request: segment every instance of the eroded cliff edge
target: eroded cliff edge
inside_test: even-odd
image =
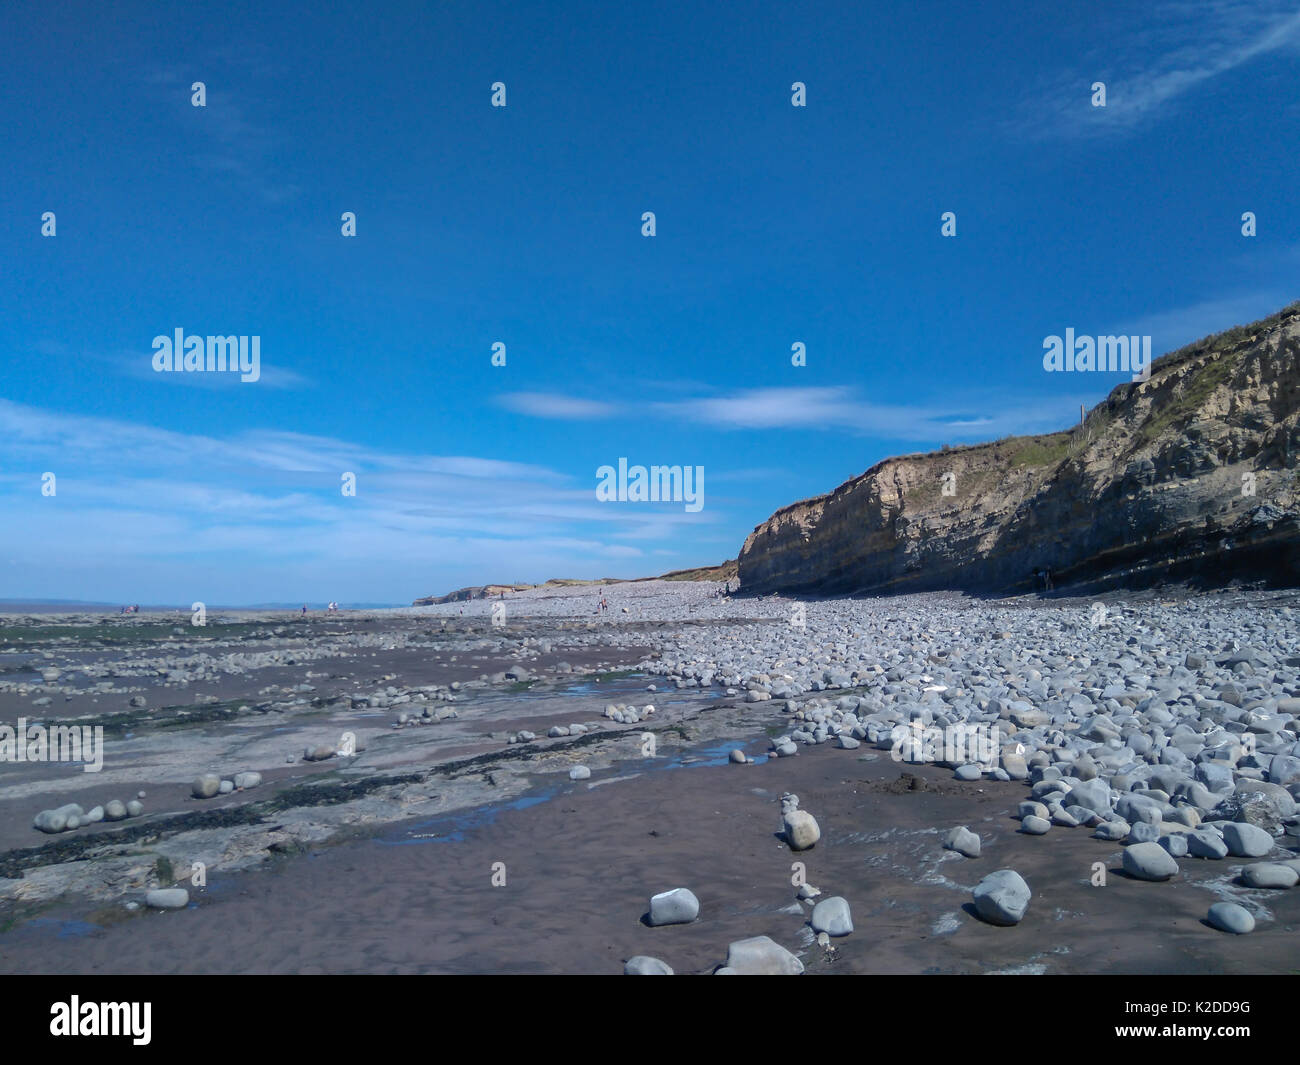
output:
[[[895,593],[940,589],[1010,594],[1043,587],[1036,574],[1049,570],[1054,589],[1135,586],[1169,580],[1265,579],[1279,584],[1300,585],[1300,479],[1296,471],[1300,439],[1300,302],[1266,319],[1199,341],[1154,361],[1149,381],[1120,384],[1073,430],[887,459],[826,494],[778,510],[748,537],[737,560],[743,593]],[[944,474],[951,474],[952,495],[944,495]]]

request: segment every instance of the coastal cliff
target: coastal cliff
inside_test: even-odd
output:
[[[1027,592],[1050,585],[1095,589],[1178,580],[1263,579],[1282,584],[1300,584],[1300,484],[1295,477],[1300,441],[1300,303],[1268,318],[1200,341],[1154,361],[1148,381],[1122,383],[1072,430],[886,459],[827,494],[784,507],[753,530],[737,558],[741,591],[748,593],[896,593],[940,589],[990,593]]]

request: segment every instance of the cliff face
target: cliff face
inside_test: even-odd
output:
[[[1294,477],[1300,453],[1300,303],[1270,318],[1211,337],[1154,361],[1149,381],[1121,384],[1074,429],[1047,436],[1025,437],[885,460],[830,493],[782,508],[753,531],[738,556],[742,592],[891,593],[949,588],[992,593],[1033,591],[1038,571],[1049,570],[1053,585],[1092,589],[1178,579],[1263,578],[1300,585],[1300,478]]]

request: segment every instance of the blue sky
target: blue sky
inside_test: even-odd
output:
[[[1300,218],[1297,214],[1299,12],[1282,4],[1219,2],[1090,5],[490,3],[172,4],[11,3],[2,7],[0,204],[0,598],[54,597],[154,603],[395,602],[484,581],[643,575],[733,558],[750,530],[781,505],[828,490],[888,455],[1065,427],[1127,376],[1043,372],[1043,338],[1053,334],[1151,334],[1156,353],[1273,311],[1300,296]],[[260,336],[261,378],[152,370],[154,336],[185,333]],[[596,501],[596,469],[619,461],[704,467],[705,505]],[[957,236],[940,236],[942,212],[956,212]],[[1093,82],[1107,83],[1107,107],[1091,106]],[[340,234],[342,212],[356,212],[357,236]],[[1258,236],[1241,235],[1242,212],[1256,213]],[[806,83],[807,107],[791,106],[793,82]],[[806,344],[807,366],[791,366],[792,343]],[[40,235],[44,211],[56,213],[56,236]],[[191,106],[193,82],[206,84],[206,107]],[[356,473],[356,496],[340,493],[342,473]],[[641,235],[643,211],[656,213],[656,235]],[[506,366],[490,365],[493,343],[506,344]],[[506,84],[506,107],[490,106],[496,81]],[[42,473],[56,474],[56,495],[41,495]]]

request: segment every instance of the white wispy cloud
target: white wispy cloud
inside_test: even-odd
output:
[[[1120,20],[1104,26],[1106,48],[1087,51],[1067,70],[1056,69],[1045,84],[1026,94],[1027,104],[1012,120],[1011,132],[1038,137],[1110,136],[1131,133],[1154,122],[1209,83],[1268,54],[1300,51],[1300,11],[1284,0],[1179,0],[1151,6],[1139,6]],[[1091,86],[1095,80],[1107,84],[1106,107],[1091,106]]]
[[[975,397],[972,407],[960,408],[930,404],[883,404],[863,398],[854,388],[840,386],[750,389],[719,396],[689,398],[652,405],[658,413],[724,429],[757,429],[836,430],[872,437],[912,441],[982,440],[1015,433],[1053,432],[1070,424],[1070,409],[1077,409],[1078,397]]]
[[[638,405],[637,414],[726,430],[764,430],[831,431],[903,441],[975,442],[1011,434],[1053,432],[1071,425],[1080,403],[1092,406],[1119,380],[1097,380],[1091,393],[1079,391],[1080,381],[1071,381],[1069,393],[1033,396],[1001,394],[967,394],[961,407],[937,403],[885,404],[867,399],[856,389],[846,386],[754,388],[712,395],[690,395]],[[572,420],[611,416],[619,410],[615,405],[557,394],[527,394],[529,401],[517,403],[512,409],[535,417]],[[719,471],[717,482],[771,479],[779,470]],[[1037,366],[1040,353],[1030,352],[1030,362]]]
[[[613,402],[585,399],[554,393],[516,392],[502,395],[497,400],[498,405],[505,409],[535,417],[568,420],[591,420],[615,417],[620,413],[621,407]]]
[[[483,579],[499,579],[502,563],[532,576],[588,573],[592,562],[632,562],[644,555],[643,541],[677,542],[687,521],[703,525],[716,521],[714,513],[685,513],[680,504],[610,505],[596,500],[594,469],[589,480],[541,465],[486,457],[385,451],[339,438],[261,429],[219,435],[168,430],[111,417],[67,414],[0,399],[0,556],[13,560],[34,594],[60,594],[45,583],[53,576],[70,583],[61,590],[96,589],[128,572],[156,587],[246,577],[249,589],[167,594],[231,602],[276,598],[265,590],[298,580],[335,582],[342,573],[355,588],[371,570],[391,587],[403,573],[483,573]],[[42,496],[40,473],[56,473],[57,495]],[[356,496],[347,498],[340,491],[343,472],[356,473]]]

